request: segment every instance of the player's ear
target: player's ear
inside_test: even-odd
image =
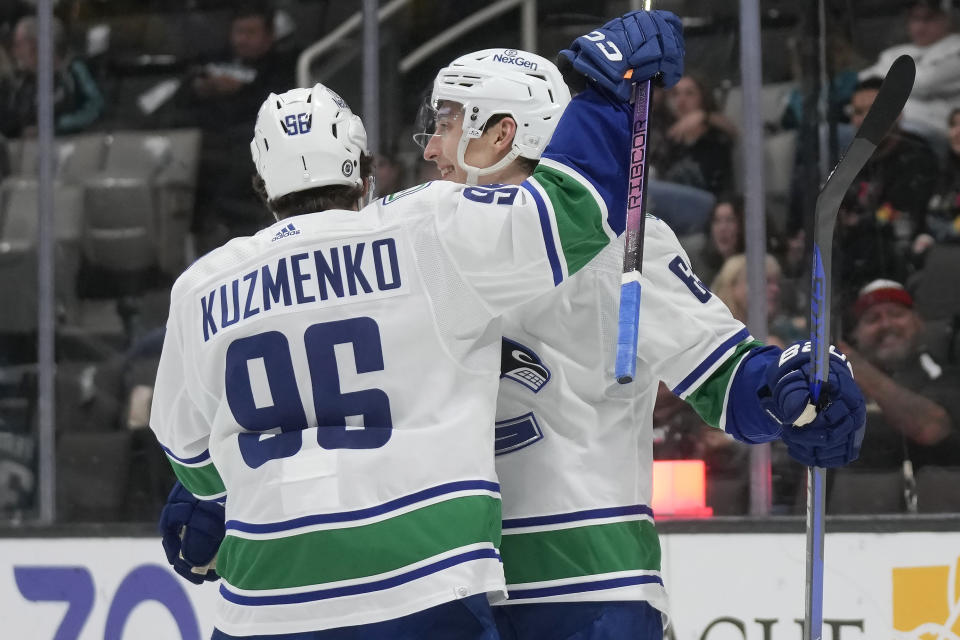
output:
[[[503,118],[495,124],[493,143],[498,149],[504,149],[509,150],[512,146],[514,138],[517,132],[517,122],[511,117],[508,116]]]

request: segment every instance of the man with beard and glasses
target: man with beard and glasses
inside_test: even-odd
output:
[[[879,278],[861,289],[853,308],[855,322],[851,336],[852,345],[841,342],[840,346],[857,372],[857,382],[867,400],[867,434],[858,460],[850,465],[850,469],[892,470],[907,468],[914,474],[925,466],[960,466],[960,371],[943,362],[937,362],[925,349],[923,342],[923,320],[914,308],[912,297],[899,282]]]

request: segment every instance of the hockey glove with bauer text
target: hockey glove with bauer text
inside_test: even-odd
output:
[[[786,444],[791,457],[808,466],[832,467],[845,465],[858,457],[865,431],[866,412],[864,399],[854,380],[852,368],[846,357],[830,345],[828,381],[821,394],[826,394],[827,404],[814,415],[812,406],[807,408],[811,400],[810,389],[813,373],[813,366],[810,360],[810,341],[794,343],[785,349],[778,360],[767,367],[767,387],[771,396],[761,398],[761,405],[784,425],[781,438]]]
[[[225,534],[225,513],[224,506],[214,501],[199,500],[178,481],[174,486],[162,511],[159,524],[162,535],[162,543],[168,562],[176,572],[194,584],[201,584],[205,581],[216,581],[219,577],[212,565]]]
[[[827,383],[821,392],[827,400],[819,411],[811,406],[810,384],[813,377],[809,341],[800,341],[781,351],[775,347],[755,348],[741,364],[731,385],[729,413],[726,430],[739,440],[750,443],[766,442],[778,438],[783,440],[791,457],[807,466],[834,467],[845,465],[857,458],[864,437],[866,412],[864,398],[854,381],[852,369],[845,357],[831,345]]]
[[[679,18],[671,12],[659,10],[655,11],[632,11],[605,24],[600,28],[574,40],[569,49],[564,50],[559,53],[570,61],[575,69],[615,95],[622,101],[629,101],[633,84],[660,75],[665,88],[673,86],[683,74],[684,43],[682,25]]]

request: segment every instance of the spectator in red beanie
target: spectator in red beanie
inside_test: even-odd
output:
[[[899,282],[881,279],[872,281],[860,290],[852,310],[855,321],[850,343],[840,342],[840,347],[852,364],[857,382],[867,401],[867,431],[859,459],[850,468],[904,469],[906,482],[912,482],[912,473],[926,465],[960,466],[960,370],[935,361],[926,351],[922,342],[923,321],[913,307],[913,298]]]

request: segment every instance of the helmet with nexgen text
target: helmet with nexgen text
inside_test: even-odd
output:
[[[556,66],[542,56],[516,49],[493,48],[475,52],[459,57],[437,74],[428,104],[424,105],[418,118],[416,141],[424,148],[434,132],[432,127],[439,111],[453,103],[462,107],[463,131],[458,145],[457,162],[468,175],[467,182],[475,184],[479,176],[490,174],[506,166],[518,156],[538,160],[546,146],[564,109],[570,100],[570,92]],[[472,167],[464,161],[465,150],[470,140],[481,136],[489,118],[498,114],[508,115],[517,122],[517,130],[511,151],[495,165],[485,168]]]
[[[263,180],[267,195],[270,200],[298,191],[334,185],[361,186],[363,182],[360,169],[360,158],[366,151],[367,139],[365,130],[361,121],[338,94],[318,82],[312,89],[297,88],[279,95],[271,93],[259,110],[253,139],[250,146],[256,170]]]

